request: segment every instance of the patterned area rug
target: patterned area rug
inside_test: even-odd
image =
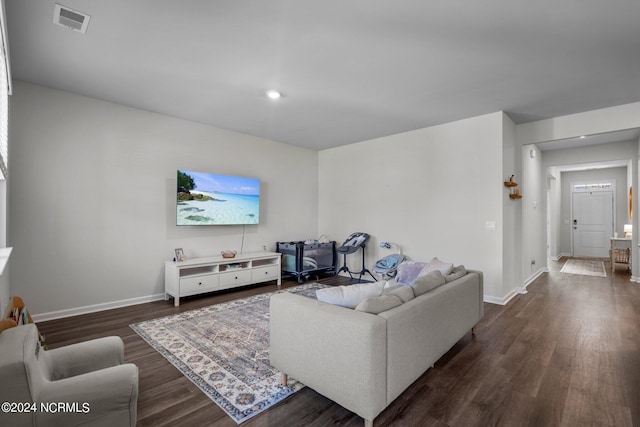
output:
[[[315,290],[328,286],[317,283],[310,283],[283,290],[253,296],[161,318],[130,325],[130,327],[196,385],[233,419],[239,424],[277,403],[304,387],[301,383],[290,380],[288,387],[280,386],[280,372],[270,366],[269,349],[269,297],[275,293],[291,292],[315,298]]]
[[[559,272],[573,274],[593,276],[603,277],[607,277],[604,262],[600,260],[574,259],[568,259]]]

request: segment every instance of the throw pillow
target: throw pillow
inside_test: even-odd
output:
[[[367,298],[367,299],[359,303],[355,308],[355,310],[369,313],[374,314],[378,314],[385,311],[389,310],[402,304],[403,302],[398,296],[389,294],[384,294],[379,296]]]
[[[405,261],[400,263],[397,269],[397,274],[396,279],[397,283],[401,284],[412,285],[414,281],[418,276],[422,270],[426,267],[427,263],[421,262],[409,261]]]
[[[415,296],[412,287],[405,285],[399,285],[383,289],[383,295],[388,294],[394,295],[399,297],[402,301],[404,303],[414,298]]]
[[[327,303],[341,306],[349,308],[354,308],[362,301],[370,297],[381,295],[385,281],[379,281],[381,282],[370,283],[366,283],[344,286],[340,286],[328,288],[320,289],[316,291],[316,296],[318,300]]]
[[[441,261],[435,256],[431,261],[429,261],[425,267],[420,273],[419,275],[423,275],[435,270],[439,271],[445,276],[451,273],[453,267],[453,263],[448,263]]]
[[[439,270],[435,270],[423,275],[422,275],[416,279],[413,285],[413,290],[416,297],[428,292],[444,284],[445,284],[445,278]]]
[[[447,283],[451,281],[455,280],[467,274],[466,267],[465,269],[464,265],[460,265],[455,267],[454,267],[450,274],[449,274],[445,276],[445,280]]]

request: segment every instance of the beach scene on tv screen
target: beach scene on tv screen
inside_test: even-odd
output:
[[[216,225],[259,224],[259,207],[260,179],[245,177],[222,175],[184,170],[178,170],[177,183],[177,225]]]

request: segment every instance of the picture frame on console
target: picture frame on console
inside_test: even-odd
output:
[[[175,251],[175,261],[183,261],[185,260],[184,253],[182,248],[177,248],[173,251]]]

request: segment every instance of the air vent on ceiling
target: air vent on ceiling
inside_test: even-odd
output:
[[[86,31],[90,20],[90,16],[68,8],[57,3],[55,6],[53,21],[56,24],[64,27],[84,34]]]

